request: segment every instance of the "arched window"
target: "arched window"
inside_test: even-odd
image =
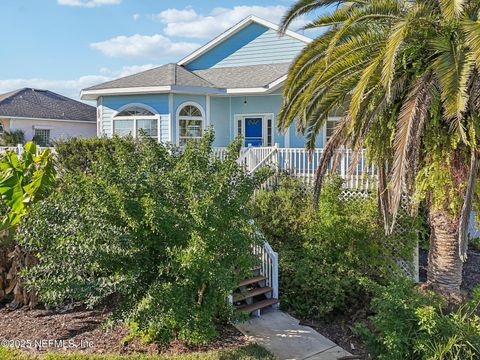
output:
[[[199,141],[202,137],[203,133],[204,117],[204,113],[202,109],[198,104],[192,103],[185,103],[180,107],[177,114],[179,133],[179,145],[181,146],[185,145],[189,141]]]
[[[136,137],[143,135],[158,139],[159,135],[159,121],[160,117],[154,113],[155,110],[145,105],[139,104],[131,104],[120,109],[120,110],[114,118],[114,134],[121,136],[133,135],[131,136]]]

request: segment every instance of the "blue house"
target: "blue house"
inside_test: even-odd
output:
[[[245,147],[269,147],[277,144],[279,148],[303,148],[305,142],[303,137],[295,133],[293,126],[284,134],[276,130],[277,115],[282,103],[281,91],[292,61],[311,39],[289,30],[284,36],[279,36],[277,25],[254,16],[250,16],[175,64],[168,64],[140,73],[94,86],[83,90],[80,97],[85,100],[96,100],[98,111],[98,136],[106,136],[131,134],[135,137],[142,128],[147,134],[161,141],[182,145],[189,140],[200,138],[207,127],[213,126],[216,136],[214,147],[225,147],[240,134],[245,138]],[[332,118],[317,141],[318,148],[322,146],[334,127],[336,119]]]

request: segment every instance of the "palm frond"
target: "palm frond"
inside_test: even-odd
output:
[[[447,19],[452,20],[459,17],[462,14],[466,0],[438,0],[441,9],[443,14]]]
[[[317,18],[303,27],[303,29],[312,29],[324,27],[326,26],[337,25],[342,23],[348,19],[350,11],[352,7],[359,4],[352,3],[350,4],[346,3],[348,4],[343,4],[343,6],[339,7],[332,12],[328,13]]]
[[[391,228],[390,223],[390,219],[389,212],[390,206],[389,201],[387,171],[386,161],[382,161],[378,166],[377,200],[379,211],[382,216],[385,234],[389,233]]]
[[[345,140],[345,133],[348,128],[350,119],[348,117],[344,117],[337,125],[334,132],[325,146],[323,150],[322,156],[319,163],[317,168],[315,181],[314,188],[314,204],[317,208],[319,200],[323,183],[324,177],[328,169],[330,161],[340,147],[341,147]]]
[[[385,56],[383,60],[382,77],[382,82],[386,90],[387,94],[387,99],[390,99],[391,93],[391,85],[394,77],[395,71],[396,59],[401,46],[404,40],[405,35],[407,30],[408,21],[402,20],[396,23],[391,30],[385,51]]]
[[[461,259],[465,262],[467,258],[467,253],[468,243],[467,239],[468,227],[472,209],[472,203],[474,192],[476,178],[478,174],[478,155],[476,149],[472,147],[471,154],[470,165],[467,183],[467,188],[465,192],[464,199],[461,211],[459,225],[459,255]]]
[[[473,70],[473,60],[470,52],[462,48],[462,45],[458,44],[449,37],[440,37],[431,42],[438,54],[434,64],[434,68],[440,84],[442,99],[445,111],[445,116],[447,120],[453,120],[452,124],[460,133],[465,143],[466,137],[465,132],[461,123],[462,115],[466,108],[469,95],[467,89],[468,82]]]
[[[462,28],[466,36],[467,45],[470,49],[474,60],[478,69],[480,70],[480,20],[475,21],[470,19],[465,19],[462,23]]]
[[[423,126],[428,110],[431,97],[429,92],[432,84],[433,76],[432,71],[428,71],[419,78],[418,78],[407,99],[402,106],[397,123],[397,127],[394,142],[394,156],[391,174],[390,201],[390,212],[392,216],[391,232],[393,228],[400,204],[402,195],[406,171],[408,164],[408,154],[410,147],[414,143],[414,139],[419,136],[423,130]]]
[[[376,57],[375,57],[365,69],[362,74],[352,94],[352,97],[349,109],[349,115],[353,123],[354,122],[363,102],[366,90],[368,86],[371,82],[373,78],[378,77],[381,63],[383,59],[383,53],[381,53]]]
[[[283,17],[280,28],[280,33],[284,34],[292,22],[299,17],[319,8],[326,7],[332,5],[336,5],[344,1],[338,0],[300,0],[295,3],[287,12],[285,16]]]

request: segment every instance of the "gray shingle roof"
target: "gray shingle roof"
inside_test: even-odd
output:
[[[0,116],[11,117],[21,117],[37,119],[77,120],[96,122],[96,108],[81,102],[60,95],[47,90],[41,90],[29,88],[26,88],[0,95]]]
[[[190,71],[183,67],[176,64],[169,64],[139,73],[104,83],[85,89],[85,91],[124,88],[167,86],[214,88],[251,88],[264,87],[288,73],[290,63],[283,63],[279,64],[268,64],[232,67],[216,68],[201,70]]]
[[[213,88],[214,85],[196,75],[182,67],[176,64],[168,64],[139,73],[104,83],[85,89],[86,91],[91,90],[95,90],[121,88],[144,87],[167,86],[197,87],[208,88]]]
[[[214,68],[202,70],[197,70],[192,72],[221,88],[251,88],[264,87],[287,74],[291,63],[281,63],[279,64],[267,64],[232,67]]]

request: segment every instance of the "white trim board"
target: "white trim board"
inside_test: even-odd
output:
[[[225,89],[213,88],[189,87],[167,86],[153,86],[149,87],[138,87],[118,88],[114,88],[94,90],[82,90],[80,96],[82,100],[96,100],[99,96],[120,95],[130,95],[167,93],[174,92],[172,93],[201,94],[220,94],[225,93]]]
[[[214,95],[222,96],[225,95],[242,95],[247,94],[258,95],[271,93],[281,87],[287,78],[287,74],[264,87],[252,88],[228,88],[224,89],[218,88],[204,88],[167,86],[163,87],[146,87],[124,88],[105,89],[97,90],[83,90],[81,93],[81,100],[95,100],[99,97],[104,96],[129,95],[137,95],[166,93],[189,94]]]
[[[178,65],[183,65],[187,64],[205,53],[234,34],[238,32],[247,26],[252,23],[256,23],[264,26],[277,32],[281,29],[279,26],[271,22],[253,15],[251,15],[240,22],[215,38],[178,62]],[[310,43],[313,40],[305,36],[297,33],[293,31],[288,30],[284,33],[287,35],[303,42],[306,44]]]

